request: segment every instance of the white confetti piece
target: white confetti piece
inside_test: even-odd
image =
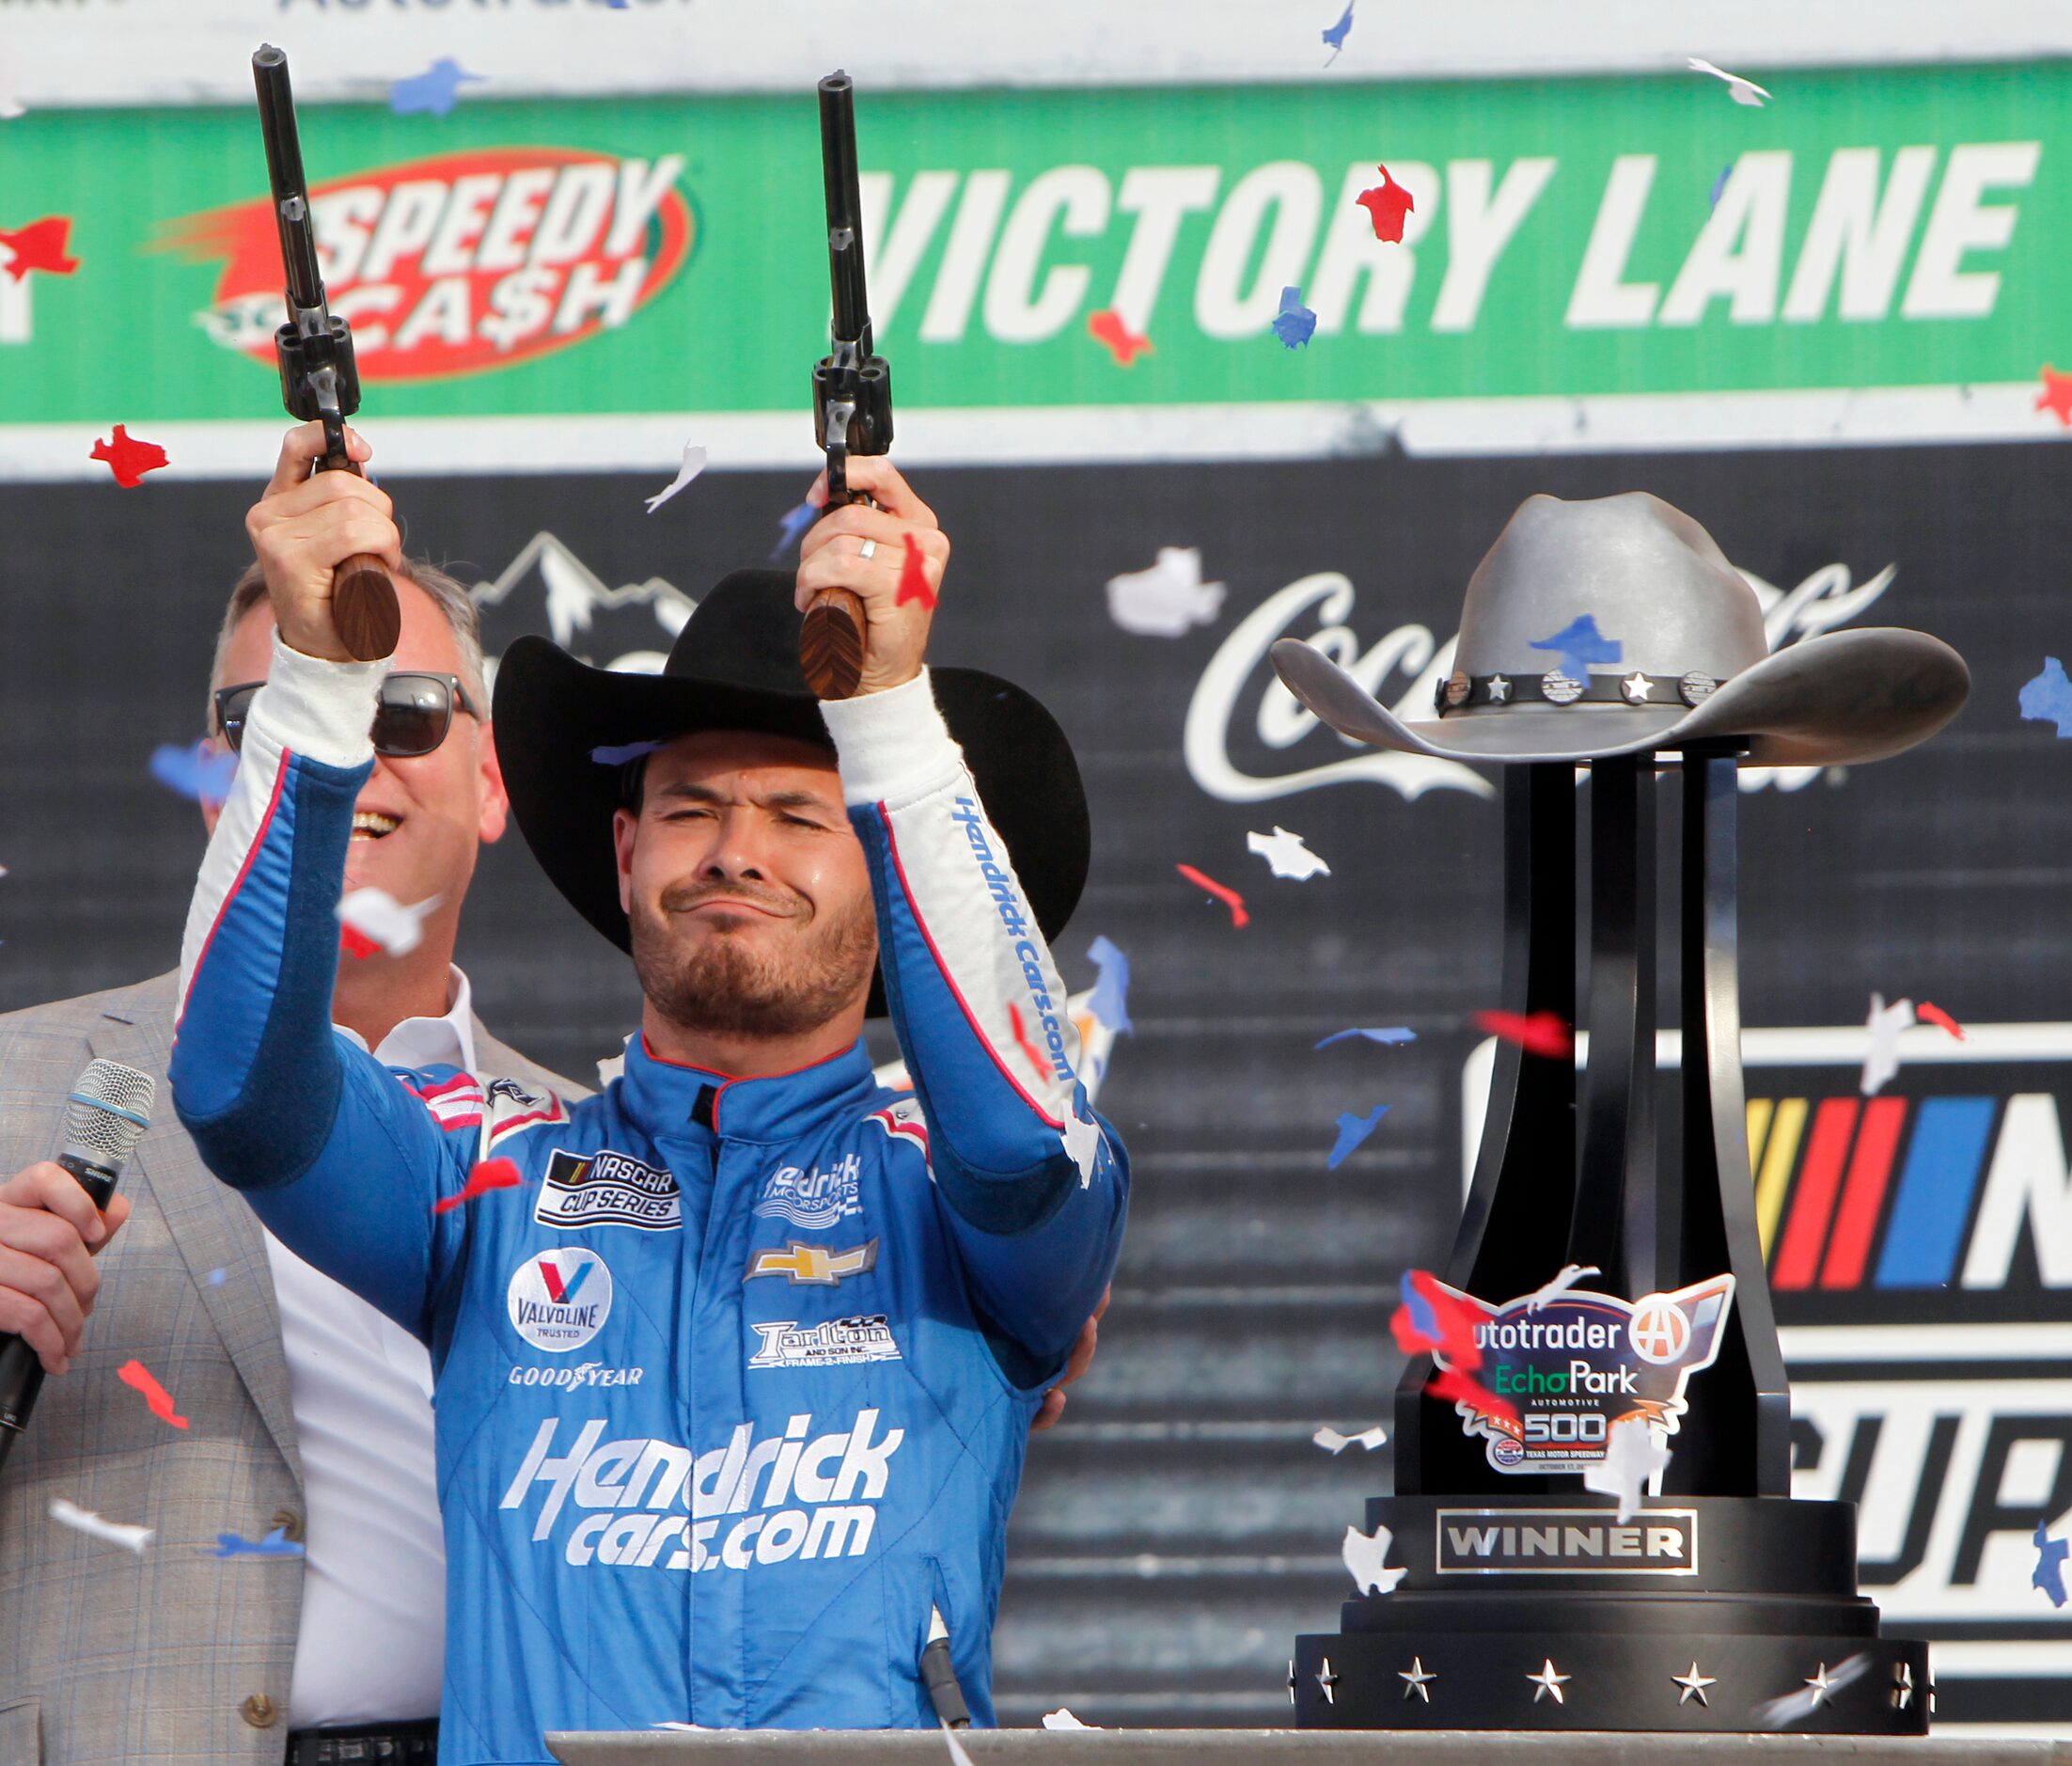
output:
[[[1210,623],[1217,617],[1227,588],[1221,582],[1202,582],[1199,548],[1160,547],[1155,564],[1144,570],[1116,576],[1107,580],[1107,591],[1110,617],[1123,629],[1141,636],[1180,637],[1193,626]]]
[[[1735,103],[1752,107],[1763,107],[1766,101],[1772,96],[1766,89],[1742,77],[1730,72],[1702,58],[1689,57],[1687,64],[1691,71],[1710,75],[1726,83],[1730,96]]]
[[[1348,1524],[1342,1545],[1342,1558],[1358,1590],[1379,1594],[1391,1593],[1407,1570],[1407,1567],[1386,1567],[1385,1560],[1392,1545],[1392,1533],[1386,1525],[1378,1525],[1372,1536],[1364,1535]]]
[[[422,940],[421,920],[439,905],[439,897],[407,907],[380,888],[369,887],[349,891],[337,906],[337,918],[349,933],[394,956],[401,956],[416,949]]]
[[[51,1502],[49,1512],[52,1519],[62,1524],[97,1538],[130,1549],[141,1555],[146,1546],[154,1537],[154,1529],[147,1526],[109,1522],[96,1512],[82,1508],[62,1497]]]
[[[1277,826],[1270,836],[1253,832],[1248,832],[1248,851],[1267,859],[1273,875],[1278,878],[1303,880],[1320,875],[1330,875],[1329,864],[1307,848],[1301,836]]]
[[[1810,1714],[1836,1693],[1860,1678],[1870,1665],[1869,1652],[1860,1652],[1844,1660],[1831,1670],[1823,1663],[1816,1665],[1815,1673],[1800,1690],[1774,1698],[1757,1707],[1754,1714],[1757,1727],[1768,1729],[1783,1728]]]
[[[1584,1277],[1602,1274],[1598,1266],[1583,1266],[1568,1264],[1555,1276],[1527,1297],[1527,1313],[1536,1312],[1562,1294],[1573,1288],[1576,1283]]]
[[[1881,995],[1874,992],[1866,1025],[1871,1039],[1862,1071],[1860,1089],[1862,1096],[1873,1096],[1896,1076],[1900,1065],[1898,1041],[1900,1033],[1917,1021],[1911,1001],[1903,999],[1887,1008]]]
[[[686,487],[704,470],[708,463],[708,451],[704,447],[686,443],[683,450],[682,463],[675,478],[663,491],[646,499],[646,511],[651,514]]]
[[[1672,1455],[1665,1440],[1642,1418],[1625,1418],[1612,1424],[1602,1460],[1583,1472],[1584,1488],[1595,1493],[1613,1496],[1618,1502],[1617,1521],[1623,1524],[1640,1509],[1643,1486],[1665,1471]]]
[[[1060,1707],[1057,1711],[1044,1713],[1042,1720],[1042,1727],[1047,1730],[1079,1730],[1097,1729],[1102,1726],[1090,1726],[1078,1719],[1065,1708]]]
[[[1082,1190],[1090,1187],[1096,1165],[1099,1146],[1101,1143],[1101,1131],[1096,1124],[1081,1120],[1074,1112],[1068,1114],[1060,1138],[1067,1153],[1072,1159],[1080,1175]]]
[[[1381,1426],[1377,1425],[1353,1435],[1343,1435],[1328,1425],[1319,1427],[1311,1437],[1313,1443],[1336,1456],[1351,1445],[1358,1444],[1371,1452],[1385,1444],[1388,1437]]]

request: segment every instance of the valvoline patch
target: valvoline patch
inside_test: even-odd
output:
[[[595,150],[501,146],[442,155],[357,173],[310,189],[310,210],[331,311],[351,323],[362,382],[423,380],[510,367],[622,326],[674,278],[693,248],[695,219],[678,181],[684,156],[623,157]],[[166,226],[158,246],[225,261],[212,306],[197,317],[213,341],[272,366],[274,330],[285,318],[278,238],[271,200],[264,198],[181,218]]]

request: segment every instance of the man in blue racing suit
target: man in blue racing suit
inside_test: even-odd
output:
[[[737,572],[700,603],[659,676],[608,675],[528,639],[503,658],[494,709],[513,809],[553,881],[635,960],[645,1003],[619,1080],[583,1103],[447,1068],[391,1072],[330,1023],[341,877],[382,664],[345,661],[328,604],[331,565],[351,552],[400,556],[385,496],[343,472],[276,490],[251,522],[279,625],[271,677],[250,708],[239,773],[206,857],[186,934],[174,1100],[205,1157],[291,1248],[425,1340],[436,1365],[438,1476],[449,1560],[441,1760],[545,1762],[544,1732],[653,1726],[895,1727],[936,1721],[918,1664],[936,1619],[977,1721],[990,1722],[990,1639],[1028,1423],[1113,1272],[1126,1205],[1126,1156],[1076,1080],[1077,1041],[1049,948],[1084,880],[1085,805],[1064,737],[1034,700],[994,677],[922,664],[949,541],[889,461],[855,460],[851,481],[876,500],[834,511],[808,534],[795,582]],[[867,618],[863,691],[843,703],[812,701],[796,665],[797,607],[830,586],[860,596]],[[879,1087],[859,1032],[882,996],[915,1080],[911,1094]]]

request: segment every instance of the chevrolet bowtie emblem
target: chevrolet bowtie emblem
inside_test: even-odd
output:
[[[874,1269],[879,1242],[875,1238],[861,1246],[842,1251],[831,1251],[824,1247],[790,1241],[784,1249],[756,1252],[743,1280],[765,1276],[786,1275],[793,1285],[834,1285],[845,1277],[868,1272]]]

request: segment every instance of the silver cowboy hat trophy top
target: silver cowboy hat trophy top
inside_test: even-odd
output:
[[[1293,695],[1340,734],[1373,746],[1468,762],[1578,762],[1711,739],[1745,738],[1748,763],[1766,765],[1850,764],[1890,757],[1926,739],[1957,715],[1969,692],[1969,670],[1954,649],[1923,632],[1874,627],[1819,635],[1771,654],[1756,594],[1700,523],[1652,494],[1633,492],[1577,502],[1536,494],[1520,505],[1468,581],[1452,671],[1439,680],[1432,721],[1405,722],[1322,653],[1302,640],[1281,639],[1271,652],[1277,672]]]

